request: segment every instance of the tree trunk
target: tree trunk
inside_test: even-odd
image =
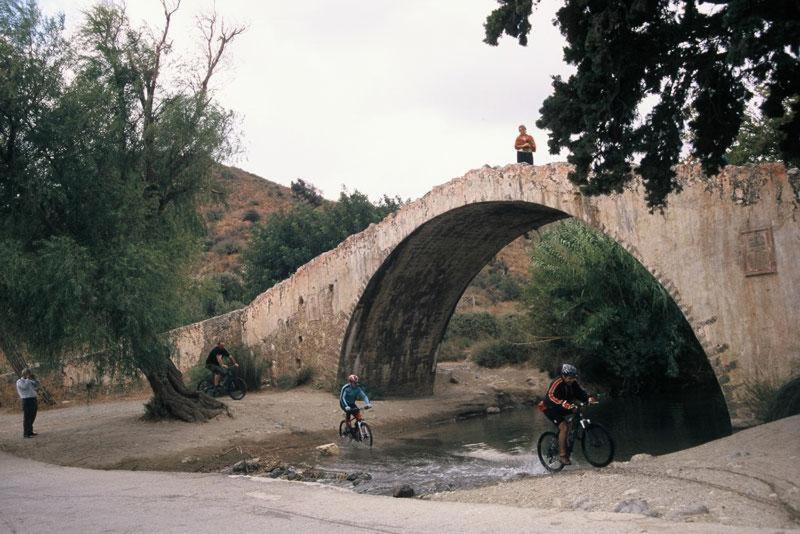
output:
[[[226,404],[203,393],[189,390],[184,385],[181,372],[177,369],[171,360],[167,359],[161,371],[143,371],[154,393],[154,397],[151,402],[161,405],[173,417],[188,422],[199,422],[206,421],[222,413],[231,414]]]

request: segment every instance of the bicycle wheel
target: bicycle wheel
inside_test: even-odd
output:
[[[373,442],[373,435],[371,429],[367,423],[361,423],[360,433],[358,439],[363,445],[367,447],[371,447]]]
[[[548,471],[557,472],[561,470],[564,466],[560,461],[559,452],[558,435],[553,432],[544,432],[539,438],[537,446],[537,450],[539,458],[542,464]]]
[[[230,377],[227,388],[228,393],[232,399],[237,400],[241,400],[245,396],[246,392],[246,385],[243,379],[238,377]]]
[[[213,382],[209,379],[204,379],[197,383],[196,391],[201,392],[211,395],[211,391],[213,387]]]
[[[584,456],[589,463],[596,467],[605,467],[612,461],[615,448],[613,439],[608,431],[601,425],[595,423],[591,423],[587,425],[582,441],[582,449]]]

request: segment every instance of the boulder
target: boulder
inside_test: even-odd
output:
[[[333,443],[330,443],[322,445],[316,447],[315,450],[319,451],[322,454],[328,456],[334,456],[340,454],[340,450],[337,444]]]
[[[393,497],[398,498],[407,498],[414,497],[415,493],[413,488],[407,484],[401,484],[403,485],[398,485],[394,487],[393,492]]]
[[[497,414],[501,411],[499,407],[495,406],[490,406],[486,408],[486,413],[489,414]]]
[[[260,467],[260,458],[252,458],[250,459],[242,460],[233,465],[232,472],[235,473],[249,473],[257,471]]]
[[[613,511],[619,513],[625,513],[640,514],[652,517],[658,515],[650,507],[646,500],[642,499],[627,499],[618,503],[615,507]]]

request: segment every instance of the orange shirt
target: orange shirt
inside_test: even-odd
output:
[[[536,145],[534,140],[531,135],[525,134],[521,134],[516,138],[515,145],[515,149],[519,151],[532,152],[536,152]]]

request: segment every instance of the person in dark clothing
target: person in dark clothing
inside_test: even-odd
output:
[[[564,418],[574,410],[573,403],[577,400],[590,403],[595,403],[596,399],[588,394],[577,381],[577,367],[567,363],[563,363],[560,369],[560,375],[550,385],[544,400],[544,414],[559,428],[559,451],[561,464],[571,465],[566,448],[568,425]]]
[[[210,352],[206,360],[206,368],[210,370],[213,374],[213,382],[215,387],[219,386],[221,379],[226,373],[227,366],[224,360],[227,359],[236,367],[240,367],[235,358],[225,349],[223,342],[220,341]]]
[[[17,380],[16,385],[17,391],[22,401],[23,413],[23,438],[31,438],[37,435],[33,430],[33,424],[37,414],[38,408],[37,391],[40,385],[30,368],[25,368],[21,374],[21,378]]]

